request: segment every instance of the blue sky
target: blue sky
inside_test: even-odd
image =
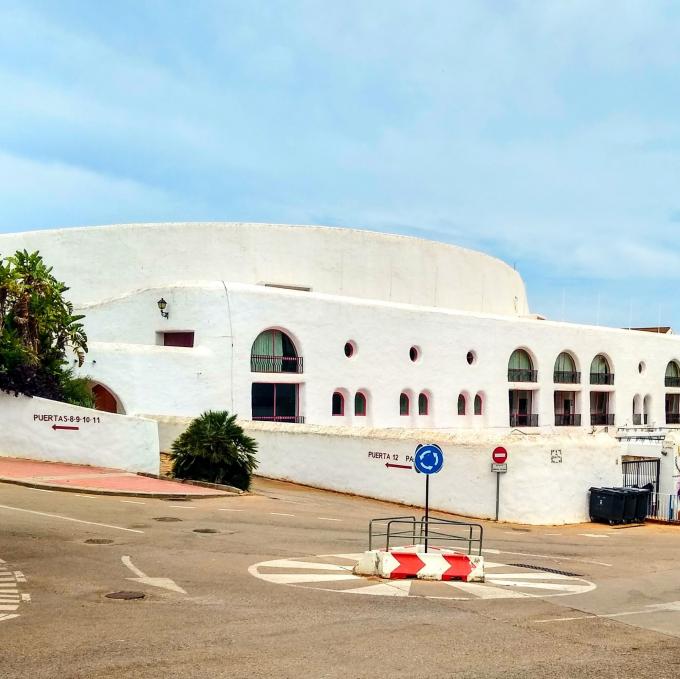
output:
[[[680,6],[674,2],[573,0],[539,2],[428,0],[297,1],[119,0],[115,2],[0,0],[0,232],[121,222],[213,220],[327,224],[414,235],[482,249],[516,265],[527,282],[532,308],[553,318],[621,326],[672,324],[680,331]]]

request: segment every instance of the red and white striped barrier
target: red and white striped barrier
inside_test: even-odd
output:
[[[396,548],[390,551],[374,550],[364,553],[354,569],[354,573],[360,575],[370,575],[388,579],[399,579],[414,578],[428,580],[459,580],[467,582],[484,582],[484,561],[482,556],[473,556],[435,548],[425,553],[421,544],[406,548]]]

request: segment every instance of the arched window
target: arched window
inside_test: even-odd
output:
[[[400,396],[399,406],[400,410],[400,416],[408,416],[410,412],[410,401],[409,396],[405,393],[401,393]]]
[[[482,415],[482,409],[483,407],[482,398],[480,394],[475,395],[474,404],[474,414],[477,415]]]
[[[554,368],[554,382],[559,383],[574,384],[580,382],[580,373],[577,372],[575,362],[570,353],[562,352],[557,357]]]
[[[665,374],[665,387],[680,387],[680,367],[676,361],[670,361],[667,366]]]
[[[332,416],[344,416],[344,397],[342,393],[338,392],[334,392],[332,398]]]
[[[634,396],[633,403],[633,425],[642,425],[642,397],[638,394]]]
[[[605,356],[598,354],[593,360],[591,364],[590,375],[590,383],[598,385],[612,385],[614,382],[614,376],[610,369],[609,363]]]
[[[533,364],[530,356],[524,349],[517,349],[512,354],[509,360],[508,367],[508,381],[513,382],[535,382],[537,379],[537,372],[533,368]]]
[[[424,393],[420,393],[418,399],[418,407],[419,415],[423,416],[428,415],[429,407],[429,401],[428,396]]]
[[[366,396],[361,392],[357,392],[355,396],[354,407],[354,412],[355,416],[366,416],[367,409],[367,405]]]
[[[458,398],[457,409],[458,415],[466,415],[467,404],[465,395],[461,393]]]
[[[259,334],[251,347],[251,371],[262,373],[301,373],[303,366],[302,358],[298,356],[294,343],[287,334],[279,330],[267,330]]]
[[[650,422],[651,418],[652,402],[652,398],[650,394],[648,394],[644,397],[643,404],[643,424],[647,426]]]

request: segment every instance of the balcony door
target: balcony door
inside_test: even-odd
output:
[[[299,384],[259,383],[252,383],[252,420],[291,422],[300,422],[299,411]]]

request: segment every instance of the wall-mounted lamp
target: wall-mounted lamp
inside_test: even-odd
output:
[[[159,309],[162,317],[166,319],[170,318],[169,317],[169,312],[164,311],[167,307],[167,303],[165,299],[161,298],[157,303]]]

